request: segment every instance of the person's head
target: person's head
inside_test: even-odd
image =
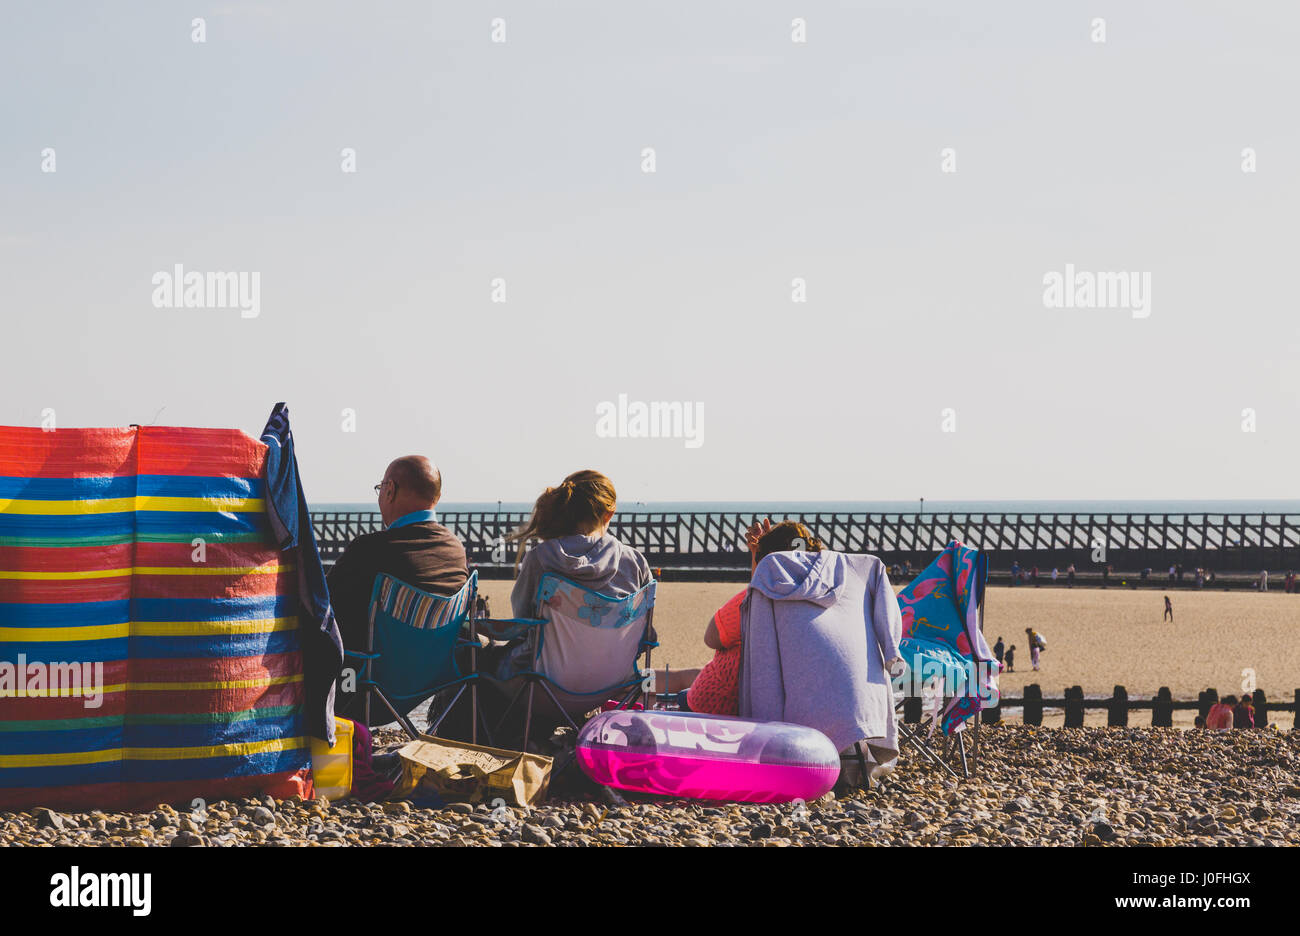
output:
[[[439,470],[425,456],[409,455],[397,459],[390,463],[380,484],[376,486],[381,515],[386,526],[408,513],[433,509],[441,497],[442,482]]]
[[[1237,704],[1237,699],[1234,695],[1229,695],[1222,700],[1225,705],[1233,706]]]
[[[515,532],[511,537],[524,542],[534,537],[546,540],[573,534],[600,535],[604,533],[616,509],[616,491],[611,480],[600,472],[592,470],[582,470],[569,475],[557,487],[548,487],[536,500],[531,517],[526,525]]]
[[[1194,724],[1196,728],[1206,728],[1206,719],[1203,717],[1198,715],[1195,719]]]
[[[1017,648],[1016,647],[1015,645],[1010,645],[1009,650],[1013,651]]]
[[[997,642],[999,642],[999,643],[1003,641],[1003,639],[1001,635],[1000,634],[997,638]]]
[[[1032,635],[1033,631],[1032,627],[1027,627],[1024,632],[1028,635]]]
[[[795,551],[820,552],[823,548],[823,544],[804,524],[794,521],[784,521],[773,526],[770,530],[759,538],[754,557],[755,565],[766,556],[776,552]]]

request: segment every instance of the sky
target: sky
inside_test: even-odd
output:
[[[613,477],[623,501],[1294,498],[1300,398],[1294,276],[1300,196],[1299,7],[1289,2],[765,2],[313,2],[4,4],[0,18],[0,424],[227,426],[257,435],[275,402],[288,401],[309,501],[366,502],[391,457],[426,453],[442,468],[447,501],[527,501],[571,471],[592,466]],[[158,307],[155,274],[183,270],[258,275],[257,316],[232,308]],[[1049,306],[1044,278],[1068,271],[1133,274],[1151,284],[1147,309]],[[695,416],[691,437],[641,438],[597,420],[623,397],[629,404],[667,402]]]

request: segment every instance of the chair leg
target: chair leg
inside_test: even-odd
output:
[[[527,680],[520,687],[503,712],[496,726],[496,731],[500,732],[514,708],[517,704],[531,682],[531,680]]]
[[[437,731],[441,724],[454,708],[465,692],[466,686],[462,685],[458,690],[456,694],[448,705],[444,709],[436,721],[429,725],[429,735],[437,735]]]
[[[967,756],[965,738],[965,731],[958,732],[958,748],[962,769],[964,779],[969,779],[970,773],[967,762]]]
[[[530,679],[528,686],[528,698],[526,706],[526,713],[522,746],[523,752],[527,752],[530,738],[531,720],[535,691],[535,681]]]
[[[861,741],[857,741],[854,746],[861,773],[863,789],[870,789],[870,775],[865,756],[862,748]]]
[[[419,734],[406,715],[400,713],[382,690],[376,685],[373,690],[393,716],[402,726],[412,740],[418,740]]]

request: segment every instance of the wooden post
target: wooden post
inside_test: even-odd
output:
[[[980,714],[982,722],[986,724],[998,724],[1001,720],[1001,698],[999,698],[999,703],[995,706],[982,709]]]
[[[1294,713],[1295,711],[1293,727],[1299,729],[1300,729],[1300,689],[1296,689],[1294,692]]]
[[[1207,718],[1211,707],[1219,701],[1217,689],[1212,688],[1201,692],[1198,700],[1199,704],[1198,709],[1199,715],[1203,718]]]
[[[1263,689],[1257,688],[1253,694],[1254,716],[1254,727],[1259,728],[1266,728],[1268,725],[1267,700]]]
[[[903,714],[905,724],[918,724],[921,720],[923,699],[918,695],[909,695],[904,697]]]
[[[1023,693],[1023,713],[1022,720],[1024,724],[1041,726],[1043,717],[1043,700],[1041,687],[1037,684],[1025,685]],[[1300,698],[1300,691],[1298,691],[1298,698]]]
[[[1064,727],[1082,727],[1084,723],[1083,692],[1080,686],[1066,688],[1064,695],[1064,702],[1065,716]]]
[[[1108,726],[1127,727],[1128,723],[1128,693],[1123,685],[1115,685],[1108,713]]]
[[[1159,689],[1152,706],[1152,727],[1172,727],[1173,708],[1172,703],[1172,696],[1170,688],[1166,686]]]

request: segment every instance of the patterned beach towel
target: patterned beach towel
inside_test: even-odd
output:
[[[128,809],[262,793],[311,795],[310,752],[303,728],[303,674],[298,633],[296,575],[270,537],[263,500],[264,445],[235,430],[147,427],[55,430],[0,427],[0,810],[28,807]]]
[[[996,705],[999,697],[997,680],[998,666],[980,628],[979,603],[987,576],[987,565],[978,550],[952,541],[937,558],[897,595],[903,622],[903,637],[899,649],[912,674],[919,670],[938,675],[948,694],[954,696],[940,719],[943,732],[949,735],[983,707]]]

